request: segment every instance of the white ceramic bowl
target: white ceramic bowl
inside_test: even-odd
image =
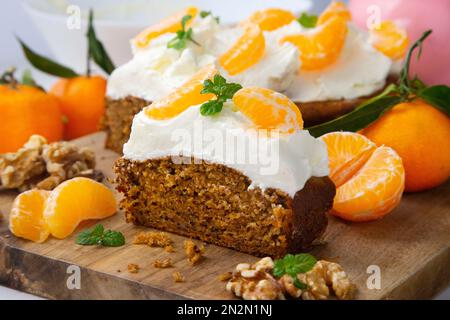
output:
[[[129,40],[145,28],[174,13],[190,5],[194,5],[204,10],[210,10],[221,17],[223,23],[235,23],[249,16],[253,11],[269,7],[279,7],[289,9],[297,13],[307,10],[311,7],[311,0],[214,0],[166,0],[162,1],[148,0],[71,0],[70,4],[79,6],[82,12],[81,29],[68,29],[69,14],[67,10],[69,5],[68,0],[26,0],[24,4],[26,12],[30,15],[37,28],[43,35],[56,59],[62,63],[72,67],[80,72],[84,72],[86,61],[85,57],[86,47],[86,18],[88,9],[93,8],[95,12],[95,26],[98,36],[102,41],[117,66],[127,62],[131,57]]]

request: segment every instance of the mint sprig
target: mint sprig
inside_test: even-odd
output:
[[[205,18],[209,16],[212,16],[214,20],[218,23],[220,23],[220,17],[214,16],[213,15],[211,11],[202,11],[201,10],[200,15],[201,18]]]
[[[313,28],[317,25],[318,17],[319,16],[314,15],[310,15],[305,12],[296,20],[304,27],[307,28]]]
[[[187,22],[193,18],[191,15],[185,15],[181,20],[182,29],[176,32],[176,36],[169,41],[167,45],[168,48],[172,48],[178,50],[182,50],[186,48],[188,40],[189,41],[190,41],[197,45],[201,45],[192,38],[193,32],[192,28],[190,28],[186,30],[186,26]]]
[[[359,131],[378,119],[386,112],[399,103],[412,101],[418,97],[450,116],[450,88],[445,85],[440,85],[427,87],[417,76],[410,78],[410,64],[415,50],[419,49],[418,56],[419,59],[423,43],[428,36],[432,33],[432,30],[428,30],[412,45],[407,54],[398,82],[389,86],[380,94],[366,101],[350,112],[333,120],[314,126],[306,128],[315,138],[330,132],[339,131],[349,131],[354,132]]]
[[[241,84],[233,83],[227,83],[226,79],[219,74],[216,74],[212,80],[208,79],[204,81],[203,88],[201,91],[201,94],[214,94],[217,98],[207,102],[201,105],[200,110],[201,115],[206,116],[211,116],[221,112],[224,104],[226,101],[233,98],[234,94],[242,88]]]
[[[307,285],[300,281],[296,276],[300,273],[305,273],[309,271],[314,267],[317,261],[313,255],[303,253],[301,254],[295,254],[297,255],[288,254],[282,259],[278,259],[274,261],[274,267],[272,272],[275,277],[279,278],[286,274],[290,275],[294,280],[294,285],[300,289],[306,289]]]
[[[115,231],[109,230],[105,231],[103,225],[99,224],[92,229],[86,230],[82,232],[78,235],[76,239],[76,243],[80,245],[97,245],[111,247],[116,247],[121,246],[125,244],[125,239],[122,233]]]

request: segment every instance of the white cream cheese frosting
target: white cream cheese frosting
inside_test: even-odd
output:
[[[214,163],[222,164],[235,169],[247,176],[252,182],[251,188],[260,188],[264,190],[268,188],[280,189],[293,197],[295,193],[303,188],[307,180],[313,176],[321,177],[329,175],[327,150],[326,145],[321,141],[311,136],[308,131],[303,130],[287,135],[269,135],[254,129],[251,121],[233,107],[232,103],[226,103],[221,113],[214,116],[201,116],[200,111],[200,106],[192,106],[174,118],[163,120],[155,120],[147,116],[143,110],[134,119],[130,139],[124,146],[123,152],[125,158],[140,161],[172,156],[175,162],[179,160],[178,156],[191,157]]]
[[[382,88],[385,84],[386,79],[390,73],[393,61],[375,49],[369,42],[367,33],[359,29],[350,22],[348,24],[348,32],[343,49],[337,61],[333,64],[323,69],[315,71],[299,71],[289,87],[284,93],[293,101],[299,102],[322,101],[344,99],[351,99],[371,94]],[[278,40],[287,35],[310,32],[295,21],[290,24],[280,28],[272,32],[272,36]]]

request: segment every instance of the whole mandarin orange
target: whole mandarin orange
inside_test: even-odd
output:
[[[386,113],[378,120],[360,132],[378,145],[385,145],[391,147],[401,156],[405,169],[406,178],[405,191],[413,192],[425,190],[435,187],[445,182],[450,176],[450,118],[442,112],[430,105],[420,100],[416,100],[411,102],[401,103]]]
[[[0,110],[1,120],[0,129],[0,153],[15,152],[26,143],[31,135],[36,134],[44,136],[49,142],[60,141],[63,137],[63,128],[62,115],[58,99],[35,87],[20,85],[0,85]]]
[[[100,76],[93,76],[89,77],[83,76],[69,79],[61,79],[51,88],[50,93],[59,98],[61,105],[62,112],[66,116],[67,120],[64,130],[64,138],[68,140],[74,139],[98,131],[100,121],[104,113],[105,107],[106,80]]]

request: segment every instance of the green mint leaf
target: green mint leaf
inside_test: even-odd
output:
[[[99,245],[111,247],[121,246],[125,244],[125,239],[122,233],[115,231],[109,230],[105,232],[103,225],[99,224],[93,228],[82,232],[77,236],[76,243],[80,245]]]
[[[60,64],[55,62],[48,58],[38,54],[29,48],[21,39],[17,38],[17,39],[21,46],[24,54],[27,59],[34,67],[43,72],[51,75],[63,78],[73,78],[79,76],[76,72],[71,69]]]
[[[313,28],[316,26],[318,18],[316,15],[308,15],[308,14],[304,12],[297,20],[303,27],[308,28]]]
[[[225,99],[225,101],[229,99],[232,99],[235,93],[241,89],[242,89],[242,86],[239,84],[235,83],[231,83],[227,85],[225,85],[225,86],[221,92],[221,96],[220,94],[221,99]]]
[[[183,29],[176,32],[176,36],[169,41],[167,45],[168,48],[172,48],[177,50],[181,50],[185,49],[187,45],[187,41],[190,41],[197,45],[201,45],[196,41],[192,38],[193,32],[192,27],[187,30],[186,29],[186,25],[189,20],[192,19],[192,15],[184,15],[181,21],[182,28]]]
[[[306,284],[301,281],[296,277],[294,279],[294,285],[298,288],[302,290],[306,290],[308,288],[307,284]]]
[[[121,246],[125,244],[125,239],[122,233],[115,231],[109,230],[104,233],[104,234],[101,240],[101,245],[111,247],[116,247]]]
[[[275,260],[274,264],[273,275],[276,277],[280,277],[287,274],[294,278],[297,278],[297,274],[301,273],[305,273],[309,271],[313,268],[317,261],[312,255],[303,253],[298,255],[287,254],[283,259],[279,259]]]
[[[190,15],[185,15],[184,17],[183,15],[181,22],[183,32],[184,30],[185,32],[185,28],[188,21],[192,19],[192,16]]]
[[[94,14],[92,8],[89,13],[89,21],[87,34],[88,42],[88,47],[89,55],[100,68],[110,75],[114,70],[115,66],[103,45],[101,41],[97,38],[93,23],[94,18]]]
[[[223,107],[223,102],[218,100],[211,100],[201,105],[200,110],[201,115],[204,116],[211,116],[221,112],[221,111]]]
[[[437,85],[435,86],[427,87],[418,92],[417,95],[422,99],[450,116],[450,88],[445,85]]]
[[[337,131],[348,131],[355,132],[362,129],[379,118],[384,113],[394,106],[404,101],[404,98],[399,96],[384,96],[384,97],[373,99],[368,103],[364,103],[351,112],[328,122],[307,128],[306,128],[312,136],[319,137],[327,133]]]
[[[220,23],[220,18],[218,17],[214,17],[211,11],[201,11],[200,13],[200,17],[202,18],[206,18],[208,16],[212,16],[217,23]]]

